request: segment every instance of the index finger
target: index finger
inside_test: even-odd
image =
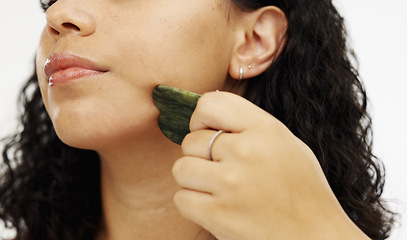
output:
[[[238,95],[227,92],[210,92],[202,95],[198,102],[190,121],[190,132],[202,129],[214,129],[237,133],[241,132],[250,127],[259,124],[260,119],[269,118],[271,115],[249,101]]]

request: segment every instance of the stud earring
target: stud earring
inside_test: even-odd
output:
[[[252,65],[248,65],[248,69],[251,69],[252,67]]]
[[[243,68],[240,64],[239,73],[240,75],[239,80],[241,81],[243,78]]]

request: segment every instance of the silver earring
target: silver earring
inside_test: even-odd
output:
[[[243,78],[243,68],[240,64],[239,72],[240,76],[239,80],[241,81]]]

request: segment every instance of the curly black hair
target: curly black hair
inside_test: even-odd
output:
[[[367,97],[356,68],[352,63],[356,62],[355,56],[347,44],[344,21],[330,0],[232,0],[236,5],[247,11],[270,5],[275,5],[283,10],[288,20],[288,28],[285,36],[286,43],[279,56],[265,73],[250,80],[245,97],[275,116],[311,148],[317,157],[332,189],[343,208],[356,225],[372,239],[387,239],[394,221],[394,214],[385,207],[381,196],[384,185],[384,166],[372,153],[372,142],[371,119],[367,112]],[[101,219],[100,176],[100,162],[96,152],[69,147],[58,139],[43,104],[35,72],[22,90],[20,98],[22,109],[19,132],[8,138],[3,153],[3,162],[0,173],[0,219],[4,220],[9,228],[15,228],[17,233],[16,240],[32,240],[36,239],[51,240],[89,240],[93,238]]]

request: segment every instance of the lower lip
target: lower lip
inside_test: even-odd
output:
[[[58,71],[52,74],[49,79],[49,84],[50,86],[54,86],[56,85],[70,83],[75,80],[86,77],[102,74],[103,72],[95,70],[88,69],[76,67],[71,67],[73,68],[70,68]]]

